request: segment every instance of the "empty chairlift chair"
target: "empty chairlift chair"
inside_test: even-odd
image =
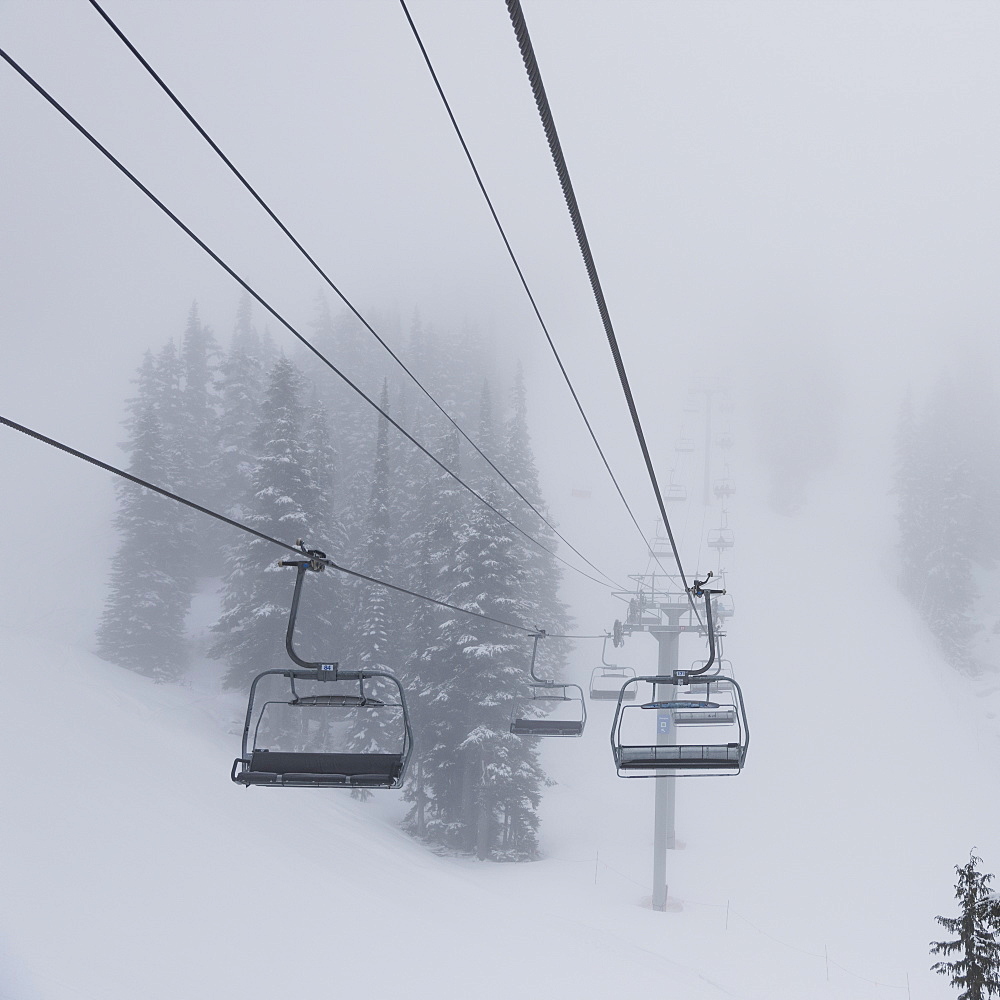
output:
[[[609,636],[605,636],[602,652],[602,666],[596,667],[592,672],[589,687],[589,695],[592,700],[598,700],[617,701],[625,683],[636,676],[634,669],[607,663],[606,658],[606,649]],[[629,688],[625,700],[634,700],[636,692],[634,688]]]
[[[721,527],[708,530],[707,545],[718,550],[720,554],[725,549],[734,547],[734,533],[728,526],[727,512],[723,511]]]
[[[742,693],[737,683],[733,680],[731,700],[678,696],[675,690],[686,682],[684,671],[669,675],[637,677],[625,685],[643,688],[649,697],[629,705],[620,697],[613,725],[611,742],[618,775],[625,778],[675,776],[695,774],[710,775],[735,774],[742,770],[749,742],[749,733]]]
[[[712,691],[726,691],[730,689],[730,683],[733,679],[733,673],[732,662],[728,659],[716,658],[710,667],[705,665],[709,662],[705,660],[695,660],[688,674],[689,678],[684,690],[689,691],[700,689],[708,696],[705,686],[710,685]]]
[[[397,788],[403,783],[412,748],[412,733],[403,689],[397,678],[387,670],[343,670],[335,663],[311,663],[300,659],[293,649],[293,635],[304,572],[323,569],[322,554],[313,551],[305,561],[286,561],[281,564],[298,567],[286,637],[286,649],[295,666],[267,670],[256,676],[251,686],[242,741],[242,756],[234,761],[231,780],[245,786]],[[363,735],[366,749],[362,751],[351,747],[351,735]],[[281,682],[276,693],[274,680]]]
[[[666,501],[675,502],[684,502],[687,498],[687,491],[685,485],[674,482],[674,470],[671,470],[669,482],[665,486],[663,490],[663,496]]]
[[[586,706],[582,688],[578,685],[539,678],[535,673],[535,665],[539,640],[545,636],[545,631],[535,633],[530,668],[530,694],[515,700],[511,711],[509,731],[514,735],[541,737],[582,737],[587,717]]]
[[[732,694],[733,668],[730,660],[716,657],[712,664],[705,660],[696,660],[692,665],[691,671],[692,675],[683,689],[685,696],[698,697],[720,703],[716,709],[710,710],[685,712],[681,711],[675,713],[675,724],[679,726],[693,725],[733,724],[736,720],[736,709]],[[717,608],[725,595],[719,595],[713,602],[713,608]]]
[[[730,660],[716,660],[714,665],[706,672],[689,678],[688,683],[681,689],[684,697],[703,700],[705,704],[675,711],[672,720],[676,726],[701,726],[732,725],[737,723],[737,710],[734,697],[732,665]],[[705,660],[695,662],[692,670],[699,671],[705,667]]]
[[[725,677],[724,693],[719,675],[709,676],[715,663],[714,627],[710,604],[705,600],[711,656],[698,671],[677,671],[671,674],[633,678],[624,685],[617,706],[611,734],[611,745],[618,775],[625,778],[697,775],[733,775],[742,770],[749,744],[749,730],[741,688],[731,676]],[[627,705],[625,693],[630,688],[641,689],[646,697]]]
[[[713,491],[716,498],[724,500],[734,496],[736,491],[733,480],[728,477],[724,477],[715,481],[713,485]]]

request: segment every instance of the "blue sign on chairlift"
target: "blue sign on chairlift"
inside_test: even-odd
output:
[[[665,735],[670,733],[671,725],[671,713],[668,711],[661,711],[657,713],[657,735]]]

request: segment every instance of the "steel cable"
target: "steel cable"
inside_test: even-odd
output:
[[[29,437],[95,466],[139,486],[300,556],[304,553],[301,548],[277,538],[165,488],[161,487],[4,416],[0,414],[0,423]],[[444,608],[509,628],[531,634],[538,633],[538,629],[500,619],[443,601],[342,565],[327,556],[320,561],[330,568],[344,574]],[[574,639],[603,638],[598,636],[546,635],[551,638]]]
[[[440,468],[500,519],[539,548],[579,574],[604,587],[611,586],[570,563],[553,550],[532,536],[499,510],[447,466],[395,420],[309,341],[244,279],[199,237],[123,164],[5,51],[0,48],[0,56],[145,195],[150,200],[272,316],[384,419]]]
[[[686,578],[631,388],[578,204],[519,0],[505,0],[533,94],[538,112],[570,216],[628,407],[650,481],[671,547],[676,565],[692,608],[699,622],[703,624]]]
[[[339,288],[315,259],[293,234],[210,135],[96,0],[88,0],[127,48],[254,199],[313,268],[320,277],[418,388],[496,474],[559,539],[589,566],[616,586],[620,586],[566,539],[545,515],[497,466],[424,385]]]

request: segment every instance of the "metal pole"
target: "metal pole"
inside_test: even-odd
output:
[[[703,500],[705,507],[710,505],[710,466],[711,444],[711,409],[712,393],[711,389],[705,389],[705,407],[706,411],[704,457],[704,487]]]
[[[662,911],[666,910],[667,894],[666,870],[667,866],[666,850],[675,848],[675,804],[676,778],[672,775],[656,777],[655,782],[652,910]],[[678,667],[679,632],[655,632],[659,646],[657,674],[662,676],[674,673]],[[669,745],[675,742],[676,736],[671,712],[671,722],[667,733],[659,732],[658,725],[657,745]],[[659,685],[655,685],[654,699],[672,700],[675,695],[673,685],[669,685],[670,690],[661,696]]]

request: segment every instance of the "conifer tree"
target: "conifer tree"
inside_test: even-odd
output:
[[[408,600],[405,606],[410,626],[401,633],[401,656],[414,733],[414,750],[404,798],[413,804],[404,825],[417,836],[447,844],[447,822],[441,807],[446,797],[449,744],[449,696],[456,663],[454,652],[444,642],[444,631],[451,614],[426,601]],[[428,460],[420,455],[411,468],[414,478],[408,482],[407,494],[416,498],[414,525],[401,546],[407,552],[406,577],[418,592],[444,600],[450,599],[455,579],[455,533],[463,500],[457,481],[437,467],[427,473]],[[435,451],[447,466],[460,474],[458,432],[450,427]]]
[[[180,359],[183,383],[180,395],[179,443],[183,458],[178,485],[187,495],[213,505],[218,504],[223,497],[216,478],[216,459],[219,433],[215,378],[218,351],[211,330],[200,322],[197,305],[193,303],[181,345]],[[195,575],[208,576],[218,575],[224,536],[221,525],[204,525],[192,539],[190,555],[190,568]]]
[[[323,550],[336,560],[342,560],[347,549],[347,534],[336,513],[336,497],[339,487],[337,450],[332,437],[326,408],[313,389],[311,402],[306,413],[303,441],[308,467],[309,487],[302,500],[309,530],[308,546]],[[350,580],[336,572],[325,575],[323,584],[326,626],[317,629],[317,643],[324,651],[322,656],[333,657],[342,649],[347,630],[346,620],[353,591]]]
[[[186,451],[186,476],[183,485],[202,492],[212,483],[214,458],[217,441],[217,420],[214,378],[218,351],[211,329],[201,323],[196,304],[192,304],[181,346],[180,358],[183,376],[181,425]]]
[[[249,494],[240,514],[247,523],[270,535],[290,541],[312,537],[307,507],[316,490],[310,476],[311,460],[302,443],[304,379],[291,362],[281,356],[271,370],[254,435],[256,463],[250,476]],[[213,631],[219,633],[209,655],[227,660],[226,686],[245,689],[255,674],[285,661],[284,637],[292,586],[291,571],[278,566],[274,547],[260,538],[240,539],[229,547],[223,590],[223,612]],[[324,655],[314,652],[321,629],[331,627],[322,599],[303,593],[303,619],[316,624],[305,630],[300,644],[306,655]]]
[[[187,481],[188,464],[185,441],[185,422],[183,391],[183,364],[174,340],[170,339],[157,354],[153,378],[153,402],[159,423],[163,447],[163,466],[159,471],[160,481],[169,483],[172,487],[179,487]]]
[[[534,741],[522,739],[509,733],[509,715],[513,699],[526,694],[529,644],[502,627],[472,618],[460,621],[453,618],[443,623],[444,645],[452,651],[454,671],[445,702],[448,710],[447,753],[439,763],[435,780],[443,794],[440,805],[452,844],[475,853],[480,859],[521,859],[535,855],[535,814],[544,777]],[[451,600],[468,609],[502,620],[523,620],[525,571],[513,530],[481,504],[471,506],[459,538]],[[486,450],[493,447],[491,400],[487,386],[481,396],[480,440]],[[491,502],[499,502],[497,488],[486,480],[479,486]]]
[[[399,673],[395,635],[396,625],[389,593],[385,587],[362,583],[359,589],[359,601],[351,636],[352,664],[359,668]],[[384,579],[389,575],[390,551],[392,528],[392,495],[389,464],[388,425],[384,417],[378,417],[372,487],[368,507],[364,565],[367,574]],[[350,735],[350,744],[360,752],[391,752],[399,748],[401,720],[389,712],[362,712],[356,717]],[[383,383],[380,406],[388,413],[388,383]],[[366,683],[366,690],[377,695],[383,686],[377,680]],[[394,699],[395,691],[386,687],[384,693]]]
[[[104,611],[97,632],[97,650],[100,656],[161,682],[177,678],[185,667],[184,622],[190,601],[190,583],[185,565],[186,539],[192,529],[187,512],[181,512],[166,499],[127,481],[117,486],[119,509],[114,522],[121,540],[112,562],[111,578]],[[138,477],[162,482],[166,453],[151,388],[155,385],[155,366],[148,352],[139,373],[139,397],[130,404],[129,428],[131,437],[125,448],[130,452],[129,471]]]
[[[953,961],[939,961],[932,966],[932,970],[948,977],[952,986],[961,991],[958,1000],[983,1000],[1000,993],[1000,942],[997,935],[1000,930],[1000,914],[997,901],[989,887],[994,875],[980,872],[976,866],[982,861],[971,852],[967,865],[954,867],[959,877],[954,892],[960,904],[960,915],[953,918],[937,916],[935,920],[956,938],[930,944],[931,955],[958,955]]]
[[[215,479],[220,492],[218,503],[224,511],[238,517],[243,502],[249,493],[254,465],[254,433],[260,410],[265,372],[259,359],[260,341],[250,321],[249,299],[241,304],[230,349],[220,365],[218,386],[219,408],[218,444],[215,465]]]
[[[518,362],[511,392],[511,415],[506,425],[500,453],[505,474],[524,496],[545,515],[549,514],[542,492],[531,444],[527,415],[527,394],[522,367]],[[526,579],[524,593],[525,615],[535,624],[545,623],[549,631],[567,632],[571,624],[567,607],[558,597],[562,576],[561,566],[553,556],[519,536]],[[553,550],[559,542],[552,529],[528,510],[521,500],[510,494],[505,513]],[[554,678],[562,677],[566,664],[565,646],[554,643],[543,643],[539,651],[539,662],[542,673]]]

